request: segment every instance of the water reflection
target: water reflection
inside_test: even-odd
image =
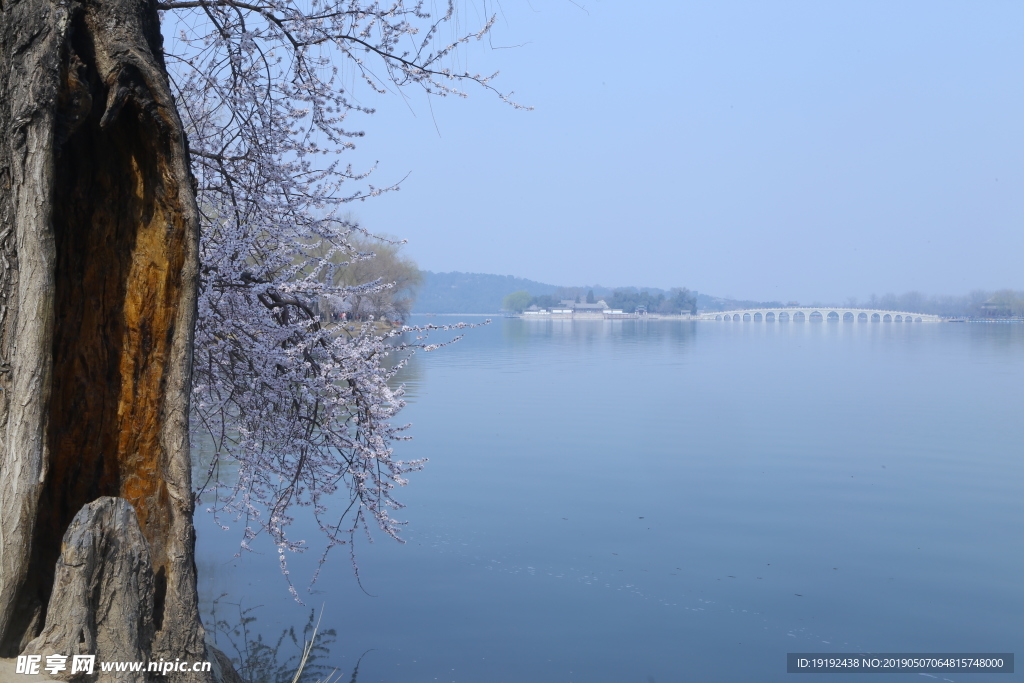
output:
[[[689,347],[697,333],[698,321],[648,320],[641,318],[624,320],[551,320],[507,319],[501,327],[502,338],[509,349],[537,346],[544,347],[553,343],[563,347],[571,347],[582,354],[604,346],[662,343],[670,344],[676,351],[684,351]]]
[[[344,676],[337,667],[331,664],[331,648],[338,642],[335,629],[318,628],[317,614],[312,610],[299,631],[293,626],[283,629],[276,638],[265,639],[258,620],[262,610],[261,606],[243,607],[242,602],[233,602],[226,593],[210,603],[205,621],[208,641],[228,656],[243,683],[318,683],[339,682]],[[367,650],[356,660],[348,683],[357,683],[360,666]]]
[[[356,550],[370,598],[358,591],[343,553],[334,559],[317,587],[345,620],[335,625],[352,652],[378,648],[362,667],[365,681],[511,681],[742,680],[783,680],[786,651],[906,651],[1011,650],[1024,602],[1018,579],[1024,563],[1016,538],[1022,533],[1020,386],[1024,385],[1024,326],[682,323],[658,321],[573,322],[502,320],[470,332],[460,344],[416,358],[424,399],[408,407],[414,440],[395,449],[400,458],[429,457],[431,462],[402,492],[407,545],[382,541]],[[271,550],[240,565],[233,582],[265,600],[274,623],[286,622],[290,603]],[[200,532],[207,558],[220,551]]]

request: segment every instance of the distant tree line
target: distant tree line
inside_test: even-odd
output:
[[[1024,292],[1005,289],[997,291],[974,290],[965,295],[957,296],[940,295],[931,296],[915,291],[897,295],[890,293],[880,296],[873,294],[865,301],[860,302],[855,298],[848,299],[845,305],[849,307],[857,307],[887,310],[897,310],[938,315],[948,317],[999,318],[1024,317]]]
[[[668,314],[695,313],[697,306],[697,294],[685,288],[672,288],[667,293],[658,291],[654,292],[628,287],[612,290],[610,295],[605,295],[603,299],[609,308],[631,313],[641,310],[651,313]],[[553,294],[545,294],[533,296],[526,290],[513,292],[504,297],[502,304],[503,310],[521,312],[533,306],[548,310],[562,306],[562,301],[571,301],[577,303],[596,303],[599,299],[592,288],[583,292],[582,288],[561,288]]]
[[[643,309],[650,313],[670,314],[691,313],[696,313],[697,307],[697,294],[685,288],[677,288],[669,289],[668,294],[659,292],[653,293],[646,290],[639,291],[635,288],[623,288],[614,290],[612,296],[606,301],[611,308],[631,312]]]
[[[929,295],[916,291],[907,292],[899,295],[892,293],[881,295],[873,294],[864,301],[850,296],[841,305],[816,301],[803,305],[815,308],[862,308],[911,312],[937,315],[945,317],[982,318],[1005,318],[1024,317],[1024,291],[1006,289],[998,291],[975,290],[965,295]],[[802,305],[795,301],[746,301],[700,296],[698,302],[703,310],[711,311],[730,310],[744,308],[779,308]]]
[[[699,309],[710,312],[740,309],[767,308],[781,308],[787,306],[798,305],[798,303],[793,301],[786,303],[778,301],[739,300],[720,297],[716,297],[704,294],[697,294],[697,305]]]

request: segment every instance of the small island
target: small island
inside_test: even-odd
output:
[[[597,299],[592,289],[583,297],[555,299],[552,295],[531,296],[526,290],[514,292],[503,299],[503,308],[510,313],[530,319],[632,319],[644,317],[689,319],[696,313],[696,296],[685,288],[675,288],[667,294],[623,289],[615,290],[608,299]]]

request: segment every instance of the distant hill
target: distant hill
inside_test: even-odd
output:
[[[423,281],[418,290],[412,313],[479,313],[486,314],[499,313],[504,297],[514,292],[524,290],[535,296],[559,294],[568,298],[579,294],[584,297],[591,289],[598,298],[610,296],[614,289],[598,285],[571,287],[544,283],[508,275],[457,272],[439,273],[423,270]],[[718,310],[740,307],[749,307],[760,302],[735,301],[698,293],[697,301],[699,309]],[[651,287],[624,287],[619,289],[633,289],[667,296],[668,290]]]
[[[543,283],[513,276],[460,272],[438,273],[422,271],[423,279],[412,308],[412,313],[459,313],[496,314],[500,312],[504,297],[514,292],[525,290],[533,296],[552,295],[562,298],[584,297],[591,289],[598,299],[611,297],[613,289],[602,285],[563,286]],[[910,292],[900,296],[889,294],[861,302],[866,307],[893,310],[902,310],[949,316],[993,317],[993,309],[1005,316],[1020,315],[1019,311],[1024,311],[1024,291],[1003,290],[994,293],[978,290],[964,296],[927,296],[918,292]],[[714,311],[753,308],[780,307],[785,304],[775,301],[737,300],[695,292],[698,311]],[[616,287],[615,289],[632,290],[668,296],[670,291],[653,287]],[[812,302],[816,307],[820,302]]]
[[[698,310],[705,311],[720,311],[740,309],[758,308],[781,307],[784,305],[782,302],[776,301],[738,300],[712,296],[704,294],[697,294],[697,304]]]
[[[438,273],[423,270],[423,281],[417,292],[413,313],[499,313],[503,298],[513,292],[525,290],[534,296],[553,293],[560,287],[513,276],[460,272]]]

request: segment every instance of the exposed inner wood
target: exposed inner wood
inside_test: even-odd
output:
[[[169,357],[182,290],[182,270],[188,224],[178,205],[179,193],[161,127],[137,100],[129,95],[117,114],[100,124],[109,104],[109,85],[102,80],[87,15],[79,14],[73,25],[61,80],[54,229],[57,259],[52,385],[48,430],[50,453],[46,484],[40,502],[32,566],[42,569],[31,579],[38,606],[47,604],[62,536],[81,507],[101,496],[122,496],[133,505],[152,549],[154,570],[160,575],[167,562],[164,539],[170,532],[172,511],[163,470],[165,463],[160,440]]]

